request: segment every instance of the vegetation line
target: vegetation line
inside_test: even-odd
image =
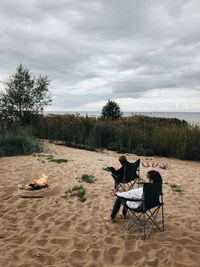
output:
[[[16,73],[3,83],[5,88],[0,94],[0,156],[24,154],[28,154],[43,150],[36,138],[62,141],[67,146],[96,151],[100,149],[108,149],[123,153],[121,152],[133,153],[138,155],[149,156],[158,155],[156,156],[172,157],[191,160],[200,160],[200,126],[197,125],[193,126],[183,120],[152,117],[137,115],[130,117],[123,117],[119,105],[114,101],[109,99],[105,106],[102,107],[101,117],[95,118],[83,117],[76,115],[60,115],[44,117],[42,114],[45,106],[51,104],[51,99],[48,88],[50,82],[47,76],[32,77],[29,70],[21,64],[17,68]],[[67,162],[63,159],[49,159],[58,163]]]

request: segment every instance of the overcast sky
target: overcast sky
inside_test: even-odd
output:
[[[123,111],[189,111],[200,112],[200,0],[194,0],[61,0],[0,0],[0,80],[4,80],[16,71],[16,67],[21,63],[28,67],[34,76],[47,75],[51,81],[49,89],[52,95],[53,103],[47,110],[61,110],[90,111],[101,110],[103,105],[110,99],[117,101]]]

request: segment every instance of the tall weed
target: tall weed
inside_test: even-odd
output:
[[[100,118],[81,117],[76,115],[61,115],[59,116],[50,116],[41,118],[32,125],[33,132],[35,136],[52,140],[59,140],[63,141],[67,144],[71,144],[85,147],[100,148],[104,148],[122,152],[136,153],[140,155],[157,155],[169,157],[173,157],[182,159],[199,160],[200,158],[200,126],[193,126],[182,120],[161,118],[138,115],[121,118],[117,120],[103,120]]]
[[[0,131],[0,156],[10,156],[17,155],[30,154],[34,152],[41,152],[42,150],[42,145],[34,138],[28,135],[23,134],[15,133],[9,131],[3,130],[5,131]]]

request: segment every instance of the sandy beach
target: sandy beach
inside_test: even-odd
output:
[[[0,247],[0,267],[39,267],[44,266],[65,267],[69,266],[84,267],[134,266],[183,267],[199,267],[200,247],[200,213],[199,209],[200,199],[200,162],[186,161],[168,158],[154,157],[141,157],[131,154],[125,154],[131,163],[139,158],[146,167],[141,164],[141,177],[146,180],[146,172],[151,169],[157,169],[161,174],[164,181],[164,195],[165,231],[160,233],[157,229],[153,230],[148,240],[141,240],[135,231],[125,229],[127,220],[117,220],[114,224],[106,222],[104,218],[110,214],[115,198],[111,191],[113,183],[110,173],[103,169],[108,166],[118,166],[118,160],[119,154],[111,151],[94,152],[65,147],[64,146],[47,143],[44,152],[35,155],[0,158]],[[30,191],[19,189],[18,184],[27,184],[43,175],[48,175],[49,188],[36,191]],[[86,201],[81,203],[77,197],[63,198],[65,189],[80,184],[86,189]],[[78,181],[83,174],[93,175],[96,179],[93,184]],[[59,164],[48,160],[49,155],[56,159],[67,159],[68,162]],[[180,185],[181,193],[172,191],[170,184]],[[167,169],[159,168],[167,163]]]

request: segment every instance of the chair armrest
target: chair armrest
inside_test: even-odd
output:
[[[144,198],[136,199],[138,198],[127,198],[119,196],[118,197],[126,201],[136,202],[143,201],[144,201]]]

